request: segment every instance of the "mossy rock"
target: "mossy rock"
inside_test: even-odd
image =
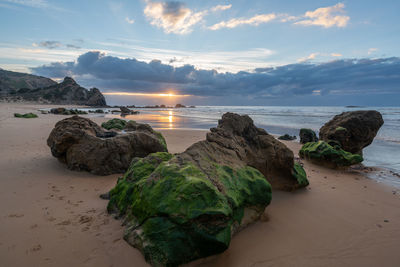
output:
[[[334,146],[324,141],[320,141],[316,142],[311,142],[307,143],[303,146],[299,152],[300,157],[304,158],[309,159],[319,164],[325,165],[329,167],[343,167],[352,165],[360,163],[363,161],[363,157],[361,155],[355,154],[345,151],[338,146]]]
[[[38,116],[36,114],[32,113],[21,114],[19,113],[14,113],[14,117],[21,118],[37,118]]]
[[[294,164],[293,171],[293,175],[296,179],[301,188],[309,185],[309,181],[308,181],[306,173],[304,169],[299,163],[295,162]]]
[[[200,258],[223,252],[229,246],[232,233],[237,225],[241,225],[246,209],[255,209],[262,213],[263,209],[271,202],[271,186],[259,171],[251,167],[235,167],[225,166],[214,163],[211,172],[205,173],[193,161],[182,162],[166,152],[159,152],[142,159],[134,159],[129,169],[110,192],[110,200],[107,211],[116,212],[118,216],[124,216],[127,227],[124,237],[128,242],[142,251],[147,261],[156,266],[176,266]]]
[[[127,123],[127,121],[121,119],[115,118],[101,124],[102,127],[108,130],[115,129],[123,130],[125,127]]]

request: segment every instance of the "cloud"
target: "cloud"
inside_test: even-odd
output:
[[[304,62],[308,61],[313,60],[319,55],[321,54],[317,52],[313,53],[312,52],[309,56],[298,59],[299,62]]]
[[[330,55],[333,57],[342,57],[343,55],[339,53],[331,53]]]
[[[107,89],[107,91],[142,92],[148,93],[164,91],[173,88],[176,93],[203,96],[246,97],[250,96],[255,99],[285,98],[289,96],[336,95],[394,94],[400,94],[398,84],[400,84],[400,57],[376,59],[345,59],[316,64],[306,63],[291,64],[272,68],[258,68],[250,72],[243,71],[236,73],[220,73],[215,70],[196,69],[192,64],[176,67],[154,60],[148,63],[131,58],[121,58],[110,56],[97,51],[93,51],[81,54],[75,62],[56,62],[31,69],[33,73],[54,78],[58,78],[68,75],[74,76],[80,83]]]
[[[81,49],[81,47],[76,45],[70,44],[69,44],[64,45],[68,48],[77,49]]]
[[[234,28],[241,25],[248,25],[257,26],[263,23],[265,23],[269,22],[273,20],[277,17],[275,13],[269,13],[271,14],[266,14],[256,15],[250,18],[244,19],[246,18],[235,18],[228,21],[223,21],[213,25],[208,28],[211,30],[218,30],[222,28]]]
[[[58,48],[62,46],[62,44],[60,42],[56,41],[43,41],[39,43],[33,43],[32,45],[35,47],[44,47],[50,49]]]
[[[144,10],[144,13],[149,20],[150,18],[150,23],[153,25],[163,29],[165,33],[186,34],[191,32],[193,26],[200,22],[207,13],[207,11],[195,12],[188,8],[181,2],[153,2],[148,0],[146,2],[146,6]]]
[[[208,29],[213,30],[218,30],[224,28],[235,28],[241,25],[246,25],[257,26],[261,24],[276,20],[282,23],[293,22],[293,24],[307,26],[321,26],[326,28],[335,27],[346,27],[350,17],[343,14],[345,5],[343,3],[339,3],[333,6],[320,8],[313,11],[307,11],[304,15],[300,16],[295,16],[284,13],[277,14],[277,13],[262,14],[256,15],[250,18],[234,18],[227,21],[222,21],[213,25],[208,27]]]
[[[378,51],[378,48],[369,48],[368,51],[368,55],[370,55]]]
[[[211,9],[212,12],[222,11],[230,9],[233,6],[230,4],[228,5],[218,5],[212,8]]]
[[[128,17],[126,17],[125,20],[128,24],[134,24],[135,20]]]
[[[31,7],[38,8],[45,8],[49,7],[47,1],[43,0],[1,0],[2,2],[6,2],[19,5]]]
[[[35,47],[41,47],[49,49],[55,49],[63,47],[74,49],[78,49],[82,48],[73,44],[64,44],[58,41],[41,41],[43,42],[36,43],[32,43],[32,46]]]
[[[309,26],[321,26],[326,28],[335,27],[333,26],[340,27],[346,27],[350,18],[349,16],[343,15],[345,6],[342,2],[335,5],[328,7],[319,8],[313,11],[307,11],[303,17],[305,18],[301,20],[294,23],[298,25]]]

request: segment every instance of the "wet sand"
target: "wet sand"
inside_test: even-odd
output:
[[[51,156],[46,140],[55,123],[66,116],[42,115],[36,110],[45,106],[22,104],[0,104],[0,266],[148,266],[140,252],[122,240],[123,228],[120,221],[115,220],[106,213],[106,201],[100,199],[99,194],[106,192],[113,187],[119,175],[95,176],[88,173],[71,171]],[[274,192],[271,205],[267,207],[263,221],[257,222],[236,235],[232,240],[230,248],[222,254],[193,262],[190,266],[376,266],[399,266],[400,260],[400,192],[355,173],[331,170],[304,162],[311,185],[305,189],[294,193]],[[193,143],[205,138],[205,131],[177,130],[162,130],[171,153],[181,152]],[[36,119],[20,119],[12,117],[15,112],[24,113],[32,111],[40,116]],[[285,142],[296,154],[300,146],[293,142]],[[95,116],[94,121],[100,123],[106,119]]]

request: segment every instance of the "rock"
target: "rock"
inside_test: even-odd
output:
[[[342,149],[337,145],[332,146],[332,145],[324,141],[320,141],[316,142],[309,142],[303,145],[303,146],[299,152],[300,157],[308,159],[318,164],[333,168],[350,166],[356,164],[361,163],[363,160],[362,156],[358,154],[354,154],[347,152]]]
[[[179,103],[175,105],[175,108],[186,108],[186,106],[182,104],[179,104]]]
[[[105,175],[116,173],[122,173],[127,170],[133,157],[144,157],[151,153],[162,151],[167,151],[165,144],[161,144],[159,135],[143,131],[134,131],[127,134],[120,134],[105,131],[95,123],[88,119],[77,116],[74,116],[58,122],[47,140],[47,144],[51,149],[52,155],[57,158],[62,162],[66,163],[68,168],[73,170],[88,171],[94,174]]]
[[[67,109],[60,107],[58,108],[52,108],[50,111],[50,113],[58,115],[80,115],[89,114],[85,111],[84,111],[76,109]]]
[[[19,97],[27,101],[32,101],[44,103],[61,104],[83,105],[94,106],[106,106],[106,102],[104,97],[98,89],[94,88],[88,90],[82,87],[78,84],[70,77],[65,77],[63,81],[64,82],[51,84],[50,86],[40,88],[24,90],[19,91],[14,94],[14,97]]]
[[[339,142],[343,150],[356,154],[362,155],[362,149],[371,144],[378,131],[384,122],[382,116],[378,111],[370,110],[358,111],[344,112],[336,116],[321,128],[319,134],[320,139],[326,141],[333,140]]]
[[[101,124],[102,127],[108,130],[114,129],[123,130],[125,127],[127,122],[125,120],[117,119],[119,118],[115,118]]]
[[[52,108],[50,111],[50,113],[55,114],[61,114],[65,113],[66,109],[64,108],[58,107],[60,108]]]
[[[14,113],[14,117],[21,118],[37,118],[38,116],[36,114],[32,113],[28,113],[24,114]]]
[[[293,153],[283,144],[261,129],[255,127],[250,117],[231,113],[225,113],[217,126],[207,134],[206,140],[195,143],[182,153],[173,155],[166,153],[154,153],[142,159],[135,158],[124,176],[110,192],[110,201],[108,205],[108,211],[124,218],[126,225],[125,240],[143,253],[147,261],[156,266],[176,266],[200,258],[223,252],[228,248],[232,235],[260,218],[271,199],[271,186],[280,189],[291,190],[309,185],[302,165],[293,162]],[[134,122],[129,122],[134,129]]]
[[[299,133],[300,139],[300,143],[303,144],[307,143],[308,142],[317,142],[318,140],[316,133],[311,129],[306,128],[302,128]]]
[[[279,136],[278,139],[280,140],[284,140],[291,141],[297,139],[297,137],[295,136],[291,136],[288,134],[284,134],[286,135]]]
[[[120,107],[121,113],[122,114],[132,114],[132,110],[129,109],[129,108],[122,106]]]
[[[87,98],[88,98],[85,104],[85,105],[98,107],[102,107],[107,105],[104,97],[98,88],[91,88],[88,93]]]

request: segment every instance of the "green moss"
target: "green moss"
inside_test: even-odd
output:
[[[37,118],[38,116],[36,114],[32,113],[28,113],[24,114],[14,113],[14,117],[21,118]]]
[[[245,206],[264,206],[269,204],[271,200],[271,185],[266,180],[264,176],[257,169],[247,166],[241,169],[235,170],[228,166],[224,166],[215,164],[216,170],[216,174],[218,181],[220,181],[224,187],[224,192],[228,201],[233,209]]]
[[[167,148],[167,144],[164,137],[163,136],[160,132],[156,131],[154,131],[154,132],[158,138],[161,144],[162,144],[166,151],[168,151]]]
[[[313,142],[307,143],[303,146],[299,152],[299,154],[302,158],[306,158],[320,163],[325,163],[328,165],[333,165],[333,167],[339,167],[348,166],[362,162],[363,160],[362,156],[357,154],[353,154],[345,151],[338,146],[334,147],[327,143],[328,142],[320,141],[318,142]]]
[[[308,181],[306,173],[304,169],[299,163],[295,162],[294,164],[293,171],[293,175],[296,179],[298,183],[301,187],[304,187],[309,185],[309,181]]]
[[[101,124],[102,127],[108,130],[115,129],[123,130],[125,127],[127,122],[124,120],[115,118]]]
[[[110,193],[109,211],[116,211],[121,215],[125,215],[125,220],[131,226],[126,229],[125,238],[137,247],[144,253],[146,260],[155,265],[174,266],[188,262],[194,259],[219,253],[228,248],[231,238],[231,228],[234,221],[241,223],[244,213],[244,208],[248,206],[263,208],[271,202],[271,186],[260,172],[252,167],[234,168],[217,164],[213,164],[212,180],[219,184],[218,188],[204,172],[191,162],[182,162],[172,159],[174,155],[164,152],[159,152],[142,159],[136,158],[132,161],[131,167]]]
[[[347,131],[347,129],[343,127],[340,127],[340,126],[336,128],[335,131]]]

